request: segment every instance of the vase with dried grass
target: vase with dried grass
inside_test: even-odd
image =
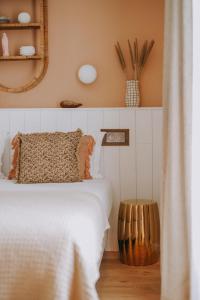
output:
[[[130,40],[128,40],[128,44],[131,61],[131,65],[132,73],[131,78],[128,74],[128,66],[126,62],[124,54],[120,45],[118,41],[116,45],[115,46],[116,52],[122,69],[124,72],[126,76],[126,91],[125,102],[126,106],[130,106],[132,107],[137,106],[135,107],[140,106],[140,80],[141,74],[150,54],[155,42],[154,40],[153,40],[149,42],[146,40],[143,45],[140,51],[137,39],[135,39],[135,40],[132,47]]]

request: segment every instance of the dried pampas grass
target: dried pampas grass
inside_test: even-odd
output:
[[[133,72],[133,79],[135,80],[139,80],[141,75],[141,73],[148,59],[153,47],[155,43],[154,39],[149,42],[146,40],[143,45],[140,51],[137,40],[136,38],[132,46],[130,40],[128,40],[129,53],[130,55],[131,61],[131,65]],[[116,52],[122,69],[125,73],[127,76],[127,67],[124,55],[120,45],[118,41],[115,46]]]

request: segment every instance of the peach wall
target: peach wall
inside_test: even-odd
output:
[[[56,107],[61,100],[69,99],[81,101],[86,107],[93,107],[124,106],[125,78],[118,63],[114,48],[114,44],[118,39],[125,50],[127,48],[127,37],[133,40],[136,36],[141,41],[153,38],[156,43],[141,79],[142,93],[142,106],[160,106],[162,102],[162,67],[163,45],[163,20],[164,0],[69,0],[49,0],[49,57],[50,61],[47,75],[41,83],[34,89],[25,93],[17,94],[9,94],[0,92],[0,107]],[[20,84],[30,78],[34,66],[32,62],[1,62],[0,82],[11,84]],[[98,80],[92,86],[85,86],[77,80],[76,72],[80,65],[88,63],[96,66],[98,73]],[[1,0],[0,7],[0,15],[8,14],[14,17],[20,10],[29,10],[28,0],[9,0],[9,6],[7,0]],[[22,44],[30,43],[33,37],[32,33],[18,32],[16,37],[16,33],[8,32],[10,40],[12,51]],[[11,11],[11,6],[16,8]]]

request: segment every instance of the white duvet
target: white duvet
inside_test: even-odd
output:
[[[93,300],[98,299],[95,287],[96,282],[99,277],[99,264],[101,257],[102,243],[105,230],[109,228],[108,220],[108,216],[100,198],[95,194],[84,191],[62,189],[36,190],[38,189],[27,190],[7,189],[3,189],[0,182],[0,300],[66,300],[70,299],[79,300]]]

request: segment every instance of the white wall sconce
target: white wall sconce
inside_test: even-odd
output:
[[[78,77],[81,82],[85,84],[91,84],[95,82],[97,77],[97,72],[95,67],[91,65],[87,64],[82,66],[79,68],[78,74]]]

